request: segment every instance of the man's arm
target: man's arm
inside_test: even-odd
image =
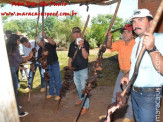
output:
[[[82,39],[79,43],[82,51],[82,56],[85,58],[83,59],[88,59],[89,54],[84,46],[84,40]]]
[[[156,52],[151,52],[150,55],[152,60],[153,66],[154,64],[155,69],[163,75],[163,56],[158,52],[160,51],[154,51]]]
[[[72,66],[72,58],[69,57],[68,66],[70,69]]]
[[[110,32],[108,32],[108,37],[106,45],[107,48],[110,49],[112,48],[112,33]]]
[[[51,38],[47,37],[47,36],[45,32],[42,32],[44,38],[46,38],[51,45],[55,45],[55,43]]]
[[[24,62],[26,62],[32,58],[33,54],[32,50],[29,54],[29,56],[23,58],[24,60]]]
[[[160,53],[159,51],[155,51],[153,52],[149,52],[149,54],[152,60],[153,66],[154,64],[155,69],[163,75],[163,57]],[[155,38],[154,38],[153,34],[147,33],[145,33],[145,35],[143,43],[147,50],[150,50],[154,48],[154,42]]]
[[[84,59],[88,59],[88,55],[89,55],[85,48],[82,48],[82,54],[84,58]]]
[[[47,37],[46,39],[48,40],[50,44],[55,45],[55,43],[51,38]]]

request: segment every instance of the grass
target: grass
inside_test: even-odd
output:
[[[109,59],[109,58],[117,54],[117,52],[111,53],[110,54],[107,50],[107,52],[103,54],[103,68],[102,75],[103,77],[99,79],[97,79],[97,85],[108,85],[106,86],[114,85],[114,83],[117,76],[117,72],[119,71],[118,69],[117,60],[116,63],[113,63],[115,62]],[[68,52],[66,51],[57,51],[58,56],[60,64],[61,77],[62,81],[63,79],[64,74],[63,67],[68,65]],[[37,68],[33,83],[33,87],[32,92],[36,92],[35,93],[39,91],[41,87],[41,81],[39,71]],[[89,66],[91,66],[96,59],[97,57],[98,48],[96,52],[95,50],[93,53],[90,53],[89,58]],[[25,90],[23,89],[27,88],[27,80],[24,80],[20,82],[20,86],[19,91],[21,93],[25,93]],[[19,76],[21,76],[20,74]],[[113,80],[114,82],[112,82]],[[21,77],[20,78],[21,80]]]

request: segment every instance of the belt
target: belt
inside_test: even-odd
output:
[[[152,87],[154,88],[150,87],[152,88],[148,87],[133,87],[135,86],[132,87],[133,91],[138,92],[153,92],[161,90],[161,87]]]
[[[52,62],[47,65],[52,65],[57,63],[58,61],[59,60]]]
[[[130,70],[121,70],[122,73],[127,74],[129,71]]]

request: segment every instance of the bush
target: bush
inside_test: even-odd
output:
[[[90,39],[89,41],[88,41],[91,49],[93,49],[97,47],[97,43],[96,45],[97,41],[95,39],[91,38]]]

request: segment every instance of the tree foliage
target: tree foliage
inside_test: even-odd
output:
[[[96,41],[97,39],[97,45],[99,46],[103,43],[105,38],[104,35],[107,30],[109,27],[111,21],[113,17],[113,15],[112,15],[106,14],[108,15],[98,15],[98,16],[93,18],[91,22],[92,22],[92,26],[91,27],[92,33],[91,37],[95,39]],[[118,17],[116,17],[114,24],[112,28],[112,30],[118,29],[118,28],[122,27],[124,23],[123,24],[123,19]],[[120,32],[115,32],[113,35],[113,39],[114,41],[119,39],[121,35]]]
[[[10,30],[14,33],[18,33],[16,32],[19,31],[22,33],[28,34],[26,35],[30,38],[34,38],[35,37],[36,27],[36,20],[32,19],[22,19],[20,20],[15,20],[7,21],[5,22],[3,27],[4,29],[4,31],[9,30]]]
[[[82,22],[81,17],[79,16],[67,16],[64,18],[58,18],[54,16],[49,16],[49,17],[45,19],[45,31],[47,35],[53,39],[62,46],[67,46],[67,44],[71,43],[73,39],[72,36],[72,28],[76,26],[81,27],[79,28],[83,29],[85,22]],[[105,38],[104,35],[109,26],[110,23],[112,19],[113,15],[106,14],[108,15],[98,15],[97,17],[93,17],[92,22],[91,20],[91,25],[90,27],[88,26],[85,33],[84,38],[90,43],[91,47],[91,48],[95,48],[96,46],[100,46],[103,42]],[[15,32],[20,31],[22,33],[26,33],[28,37],[34,39],[36,31],[36,26],[37,20],[35,19],[29,19],[11,20],[11,18],[9,22],[9,16],[3,16],[3,23],[4,33],[6,30],[10,30],[14,33],[17,33]],[[116,19],[112,28],[112,30],[114,30],[123,26],[124,24],[122,18],[116,17]],[[113,35],[113,39],[114,41],[119,39],[121,36],[120,32],[115,32]],[[40,33],[42,29],[42,25],[41,21],[39,21],[38,30],[38,34]]]

